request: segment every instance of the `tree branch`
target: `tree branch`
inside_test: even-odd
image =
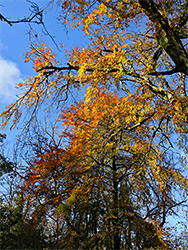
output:
[[[163,75],[171,75],[178,72],[177,68],[175,68],[173,69],[168,71],[156,72],[151,72],[147,74],[149,75],[156,75],[154,76]]]
[[[12,25],[11,21],[7,20],[1,13],[0,16],[0,20],[6,22],[11,26],[12,26]]]
[[[171,28],[166,17],[163,14],[159,8],[159,6],[152,0],[139,0],[140,5],[145,13],[154,24],[156,29],[156,37],[160,46],[162,47],[171,58],[175,64],[178,72],[181,72],[187,75],[188,75],[188,56],[186,51],[177,33],[176,29]],[[184,22],[186,21],[182,21],[182,25]],[[183,18],[183,20],[185,19],[187,18]]]
[[[156,62],[162,53],[163,49],[161,46],[159,49],[158,48],[154,54],[153,58],[154,62],[155,60]]]

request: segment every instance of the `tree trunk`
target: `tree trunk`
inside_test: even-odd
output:
[[[118,209],[118,185],[117,174],[116,161],[114,156],[112,161],[113,179],[113,223],[114,237],[113,235],[114,243],[114,250],[119,250],[120,248],[120,243],[119,226]]]

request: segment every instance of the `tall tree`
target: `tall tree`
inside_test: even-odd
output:
[[[169,213],[174,213],[177,206],[186,203],[184,196],[187,192],[186,168],[178,154],[176,154],[177,148],[174,143],[184,150],[183,144],[187,136],[187,109],[188,103],[186,82],[188,73],[187,35],[188,4],[186,0],[155,1],[109,0],[86,1],[70,0],[54,1],[54,5],[59,7],[60,11],[59,19],[64,21],[64,25],[71,24],[73,28],[81,28],[90,39],[87,47],[77,47],[65,54],[69,58],[65,66],[54,52],[43,43],[39,44],[32,43],[30,51],[26,53],[25,62],[32,60],[36,74],[17,85],[24,93],[2,113],[4,127],[12,117],[12,127],[16,126],[21,119],[23,110],[27,109],[28,119],[25,125],[27,129],[37,116],[37,111],[43,109],[50,114],[52,107],[57,108],[63,131],[59,136],[66,138],[65,144],[57,147],[54,143],[36,155],[36,161],[30,165],[30,173],[24,189],[33,189],[32,197],[36,197],[40,194],[42,206],[48,209],[57,211],[65,227],[62,238],[58,237],[59,244],[67,248],[84,247],[116,249],[140,249],[154,247],[169,248],[170,244],[165,240],[164,227]],[[66,100],[72,101],[69,92],[79,90],[81,94],[87,89],[85,97],[79,102],[66,109],[65,104]],[[179,192],[182,196],[172,195]],[[68,237],[70,246],[66,245]]]
[[[177,189],[183,193],[186,188],[186,179],[182,176],[181,171],[170,158],[170,153],[166,154],[166,149],[150,143],[151,139],[148,131],[151,126],[149,121],[141,127],[138,121],[138,126],[133,125],[138,118],[136,114],[141,111],[142,107],[134,105],[137,100],[126,97],[120,98],[116,95],[107,92],[88,89],[85,102],[80,102],[61,112],[62,125],[67,127],[61,136],[69,140],[67,147],[63,150],[57,146],[48,145],[46,139],[44,144],[39,146],[36,152],[36,159],[30,167],[24,189],[32,201],[41,200],[40,206],[49,214],[57,212],[59,219],[58,245],[62,248],[94,249],[97,245],[99,249],[107,248],[112,249],[140,249],[154,247],[168,248],[167,239],[163,239],[165,232],[163,228],[169,214],[174,213],[178,207],[187,201],[183,196],[179,199],[173,196],[173,192]],[[141,104],[143,96],[139,98]]]

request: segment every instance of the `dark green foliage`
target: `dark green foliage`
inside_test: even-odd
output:
[[[3,174],[11,172],[13,169],[13,165],[6,157],[5,158],[1,152],[0,155],[0,178]],[[6,137],[6,135],[2,134],[0,134],[0,143],[1,145]],[[2,149],[2,144],[1,147]]]
[[[44,233],[43,233],[45,225],[41,223],[37,224],[36,226],[32,219],[33,218],[24,218],[24,212],[22,204],[20,195],[19,194],[12,203],[12,207],[8,202],[3,202],[1,199],[0,206],[1,219],[0,224],[0,243],[1,249],[43,249],[46,245],[45,240]]]

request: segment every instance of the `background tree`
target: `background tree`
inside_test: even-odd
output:
[[[1,154],[1,171],[0,182],[1,186],[0,195],[0,213],[1,217],[0,224],[0,245],[2,249],[40,249],[47,246],[45,232],[46,222],[44,216],[43,218],[38,216],[38,220],[36,224],[36,217],[32,216],[32,210],[35,210],[35,208],[30,206],[28,202],[23,203],[23,195],[21,192],[21,183],[23,183],[23,176],[21,175],[22,171],[21,166],[18,170],[18,164],[11,161],[7,158]],[[3,145],[1,145],[1,149],[3,149]],[[2,136],[3,140],[5,136]]]

